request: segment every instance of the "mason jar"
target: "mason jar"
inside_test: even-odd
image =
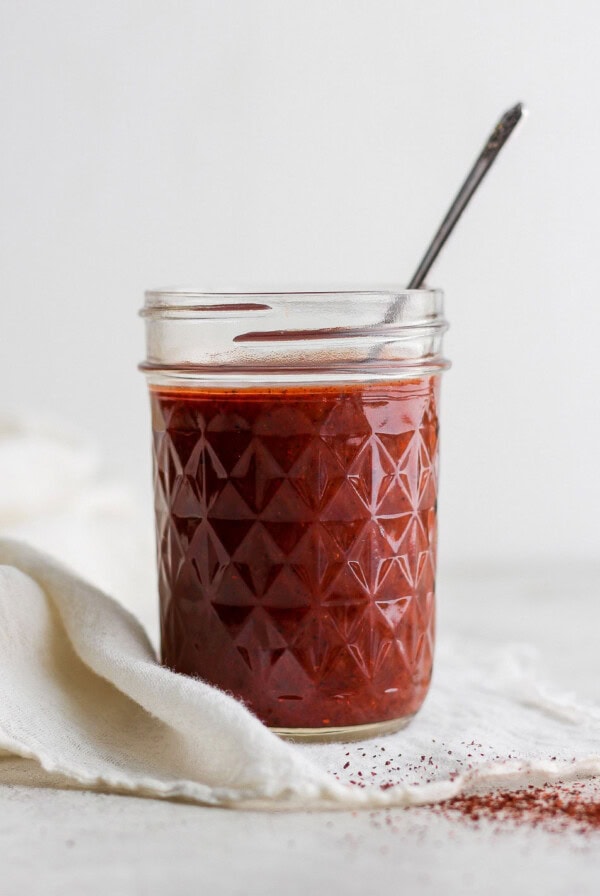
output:
[[[438,290],[284,293],[208,293],[176,289],[147,291],[144,309],[148,356],[142,365],[150,390],[162,662],[174,671],[199,678],[235,696],[278,734],[300,740],[348,740],[365,738],[399,729],[418,711],[431,680],[434,637],[439,384],[441,372],[449,366],[442,356],[443,294]]]

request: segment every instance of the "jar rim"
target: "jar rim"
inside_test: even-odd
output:
[[[146,290],[144,294],[145,299],[143,309],[139,312],[141,317],[150,316],[159,311],[195,310],[261,310],[262,303],[256,300],[265,299],[265,305],[269,300],[286,301],[292,302],[304,298],[311,300],[340,298],[375,302],[387,299],[430,300],[435,306],[443,296],[443,291],[438,288],[421,288],[417,289],[393,288],[274,290],[276,289],[240,291],[236,290],[210,291],[186,287],[166,287]]]

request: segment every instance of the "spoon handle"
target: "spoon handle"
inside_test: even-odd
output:
[[[501,117],[459,191],[408,285],[408,289],[418,289],[423,283],[431,267],[476,190],[498,155],[510,135],[523,115],[525,110],[522,104],[518,103]]]

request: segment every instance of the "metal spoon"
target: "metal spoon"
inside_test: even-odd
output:
[[[430,269],[470,200],[510,135],[526,111],[522,104],[518,103],[501,117],[464,182],[408,285],[409,290],[421,287]]]

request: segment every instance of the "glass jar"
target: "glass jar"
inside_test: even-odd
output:
[[[241,699],[262,721],[281,735],[304,740],[352,740],[397,730],[413,716],[424,700],[431,679],[434,631],[439,379],[447,364],[440,352],[445,328],[442,292],[422,289],[402,291],[212,294],[183,290],[149,291],[144,299],[148,357],[141,367],[148,379],[152,413],[154,480],[163,663],[175,671],[201,678]]]

